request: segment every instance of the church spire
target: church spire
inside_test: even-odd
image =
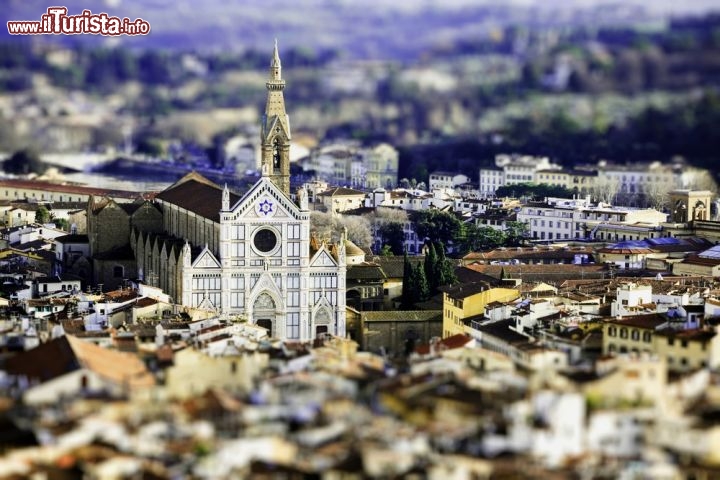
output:
[[[271,80],[281,80],[281,63],[277,44],[277,40],[276,38],[274,44],[273,57],[271,63]]]
[[[267,174],[274,183],[289,196],[290,192],[289,177],[289,151],[291,135],[288,115],[286,114],[283,93],[285,83],[281,75],[281,65],[277,43],[275,39],[273,54],[270,64],[269,78],[266,83],[267,93],[267,99],[266,106],[262,121],[261,140],[262,145],[261,168],[263,175]]]
[[[228,188],[227,183],[225,183],[222,194],[222,204],[221,206],[223,211],[229,211],[230,209],[230,193]]]

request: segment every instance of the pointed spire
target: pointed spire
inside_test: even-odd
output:
[[[230,195],[227,183],[225,183],[222,195],[222,211],[226,211],[230,210]]]
[[[277,44],[277,39],[275,39],[274,47],[273,52],[273,56],[270,65],[270,81],[278,81],[282,80],[281,77],[281,63],[279,55],[279,52]]]
[[[278,46],[277,42],[277,38],[275,38],[274,41],[274,45],[273,58],[271,62],[271,66],[274,66],[281,67],[281,64],[279,56]]]
[[[189,267],[191,264],[191,248],[189,243],[186,238],[183,248],[183,260],[184,266]]]

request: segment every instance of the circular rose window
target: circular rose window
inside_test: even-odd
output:
[[[256,250],[262,253],[268,253],[275,249],[278,243],[278,239],[276,234],[273,230],[267,229],[260,229],[255,235],[253,239],[253,244]]]

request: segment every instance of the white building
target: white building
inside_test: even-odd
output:
[[[479,191],[482,198],[494,197],[496,189],[502,186],[524,183],[530,183],[536,181],[536,172],[544,170],[561,170],[560,166],[551,162],[547,157],[540,157],[502,154],[495,157],[495,167],[489,167],[481,168],[479,174]]]
[[[661,224],[666,221],[668,215],[653,209],[634,209],[623,207],[615,207],[604,204],[592,205],[587,197],[583,199],[571,199],[549,198],[542,202],[532,202],[522,206],[517,216],[517,220],[528,224],[531,239],[555,241],[577,238],[586,238],[611,241],[638,240],[660,236],[659,229]]]
[[[437,189],[453,189],[458,186],[468,183],[471,180],[465,175],[454,172],[438,171],[430,173],[428,186],[430,191]]]
[[[165,235],[135,231],[132,239],[138,266],[152,285],[160,287],[184,306],[215,311],[224,316],[243,316],[251,323],[266,328],[273,337],[305,341],[325,333],[345,336],[345,238],[336,245],[316,242],[310,235],[310,214],[307,191],[298,190],[297,203],[290,197],[289,175],[290,123],[285,111],[280,61],[276,46],[270,69],[270,77],[267,83],[268,97],[261,131],[262,177],[241,197],[231,194],[227,187],[221,188],[196,174],[191,173],[155,197],[162,212]]]
[[[633,283],[620,284],[617,290],[616,299],[611,304],[611,316],[615,317],[619,316],[636,315],[642,304],[650,304],[652,301],[652,287],[649,285],[640,285]]]

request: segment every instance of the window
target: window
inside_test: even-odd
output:
[[[294,339],[300,339],[300,324],[299,313],[289,313],[287,316],[287,334],[289,338]]]
[[[253,240],[253,244],[258,251],[262,253],[269,253],[276,247],[278,243],[278,239],[276,234],[272,230],[265,228],[263,228],[256,233]]]
[[[620,338],[626,339],[627,337],[628,339],[628,332],[627,328],[624,327],[620,329]]]
[[[686,340],[682,340],[681,343],[681,347],[683,348],[687,348],[688,346],[688,341]]]
[[[609,336],[614,337],[617,335],[617,331],[616,327],[612,326],[608,328],[608,334]]]
[[[643,338],[643,342],[648,343],[652,342],[651,341],[651,333],[647,331],[645,331],[642,336]]]
[[[640,334],[638,330],[632,330],[631,335],[631,339],[634,341],[638,341],[640,338]]]

